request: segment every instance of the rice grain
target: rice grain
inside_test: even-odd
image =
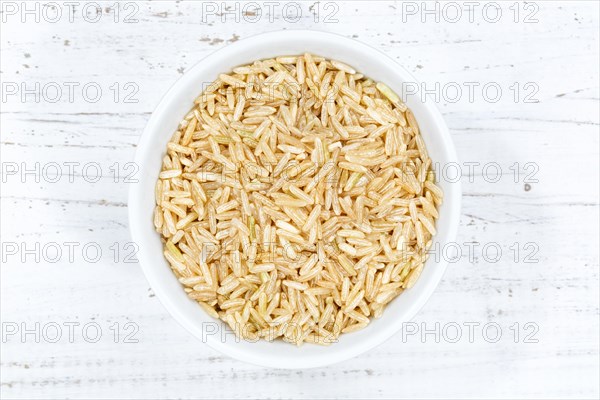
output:
[[[230,74],[222,74],[196,99],[194,108],[185,116],[168,144],[154,193],[156,202],[152,223],[164,239],[164,256],[189,297],[195,300],[210,316],[224,320],[239,337],[273,340],[277,338],[298,345],[304,342],[326,345],[336,341],[340,333],[350,333],[366,327],[372,318],[378,318],[390,301],[415,284],[422,271],[436,228],[443,192],[436,183],[431,161],[414,115],[387,85],[364,77],[345,63],[308,54],[288,55],[234,68]]]

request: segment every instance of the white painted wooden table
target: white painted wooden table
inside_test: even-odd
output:
[[[426,6],[433,14],[425,13],[421,2],[313,2],[246,5],[196,2],[104,3],[97,17],[94,3],[77,2],[72,10],[60,1],[57,8],[2,2],[0,77],[2,81],[1,140],[2,145],[1,398],[317,398],[469,398],[474,397],[599,398],[599,382],[599,8],[597,2],[502,3],[499,18],[494,3],[455,3]],[[130,254],[126,203],[129,178],[136,175],[131,163],[141,131],[161,96],[185,70],[216,49],[259,32],[298,28],[330,31],[358,39],[388,54],[414,73],[438,99],[463,163],[464,204],[458,241],[463,257],[451,264],[435,295],[407,329],[376,349],[352,360],[323,369],[289,371],[258,368],[220,355],[188,334],[161,306]]]

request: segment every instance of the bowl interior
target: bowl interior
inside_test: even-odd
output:
[[[139,182],[131,187],[129,204],[130,224],[133,238],[139,246],[139,259],[148,280],[161,301],[178,322],[215,349],[241,360],[270,367],[295,368],[315,367],[333,363],[358,355],[384,341],[400,329],[403,322],[409,321],[425,303],[441,279],[447,263],[430,257],[417,283],[390,303],[380,319],[374,320],[362,331],[342,335],[337,343],[327,347],[308,344],[298,347],[279,341],[271,343],[262,340],[254,343],[238,340],[223,323],[210,317],[193,301],[188,298],[163,257],[160,237],[154,230],[152,219],[154,204],[154,187],[168,140],[201,91],[221,73],[230,71],[234,67],[260,59],[308,52],[347,63],[368,77],[384,82],[399,94],[402,94],[403,82],[416,82],[411,75],[390,58],[362,43],[333,34],[310,31],[286,31],[264,34],[245,39],[221,49],[195,65],[169,90],[151,117],[138,146],[136,161],[142,173]],[[433,162],[441,165],[457,161],[453,145],[443,119],[435,106],[412,96],[406,99],[418,122]],[[444,244],[454,239],[460,212],[460,184],[439,180],[445,198],[437,225],[438,233],[434,239],[443,249]]]

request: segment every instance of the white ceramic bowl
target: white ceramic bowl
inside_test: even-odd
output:
[[[217,78],[219,73],[228,72],[234,67],[260,59],[308,52],[347,63],[368,77],[384,82],[398,93],[402,93],[403,82],[416,82],[410,73],[384,54],[364,44],[335,34],[313,31],[278,31],[250,37],[216,51],[198,63],[181,77],[163,98],[148,122],[137,149],[136,160],[141,172],[139,183],[131,186],[129,196],[129,221],[133,239],[139,246],[138,257],[143,270],[156,295],[176,320],[198,338],[216,350],[243,361],[264,366],[282,368],[307,368],[327,365],[351,358],[369,350],[385,341],[401,329],[403,323],[410,321],[430,297],[444,274],[446,262],[430,257],[420,277],[414,287],[404,292],[389,304],[380,319],[374,320],[363,330],[341,336],[338,342],[327,347],[308,344],[298,347],[279,341],[271,343],[262,340],[254,343],[237,340],[223,323],[212,318],[193,301],[188,298],[163,257],[161,240],[153,227],[154,189],[167,143],[182,118],[193,105],[193,101],[207,84]],[[418,97],[412,96],[405,100],[415,114],[432,160],[442,165],[457,161],[455,150],[445,122],[434,104],[420,101]],[[445,196],[437,226],[438,232],[434,240],[442,246],[454,240],[459,220],[461,194],[460,183],[451,183],[439,180]]]

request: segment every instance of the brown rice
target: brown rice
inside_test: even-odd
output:
[[[436,184],[431,164],[414,115],[387,85],[371,80],[344,63],[308,54],[257,61],[221,75],[196,99],[194,108],[186,115],[169,141],[156,188],[155,228],[165,240],[164,255],[190,298],[198,302],[211,316],[224,320],[240,337],[329,344],[342,333],[354,332],[367,326],[371,317],[379,317],[387,304],[416,281],[423,268],[433,236],[443,193]]]

